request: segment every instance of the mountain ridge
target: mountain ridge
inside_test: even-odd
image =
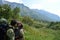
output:
[[[47,11],[43,10],[31,9],[23,4],[12,2],[5,1],[3,4],[7,4],[11,5],[12,8],[19,7],[20,9],[20,15],[23,16],[28,16],[34,19],[39,20],[48,21],[52,21],[57,22],[55,21],[60,21],[60,17]]]

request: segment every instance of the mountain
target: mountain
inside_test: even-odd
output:
[[[0,0],[0,4],[3,4],[3,0]]]
[[[43,17],[43,20],[52,21],[60,21],[60,17],[54,14],[44,10],[40,10],[34,9],[32,10],[38,13],[38,15],[40,15],[42,19]]]
[[[31,9],[23,4],[12,2],[4,1],[3,4],[7,4],[11,5],[11,8],[19,7],[20,9],[20,15],[23,16],[28,16],[35,19],[35,20],[39,20],[48,21],[55,21],[53,22],[58,21],[60,21],[60,17],[47,11],[43,10]],[[1,2],[0,4],[2,4]],[[1,1],[2,0],[0,0],[0,1]]]

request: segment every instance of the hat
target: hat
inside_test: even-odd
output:
[[[2,18],[1,17],[0,22],[4,22],[7,23],[7,20],[5,18]]]

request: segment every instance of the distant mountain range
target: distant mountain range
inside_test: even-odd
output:
[[[0,4],[3,4],[3,2],[4,1],[0,0]]]
[[[57,21],[60,21],[60,17],[56,15],[44,10],[32,9],[31,9],[23,4],[12,2],[4,1],[4,2],[1,0],[0,0],[0,4],[7,4],[11,5],[12,8],[19,7],[20,9],[20,15],[23,16],[28,16],[32,18],[37,20],[50,21],[55,21],[53,22]]]

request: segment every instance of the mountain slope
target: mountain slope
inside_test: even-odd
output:
[[[3,4],[2,0],[0,0],[0,4]]]
[[[60,21],[60,17],[54,14],[51,14],[51,13],[44,10],[37,10],[33,9],[35,10],[30,9],[26,6],[25,5],[13,2],[11,2],[5,1],[4,4],[8,4],[11,5],[12,8],[19,7],[20,9],[20,15],[23,16],[28,16],[35,19],[35,20],[39,20],[48,21],[55,21],[53,22],[57,21]]]
[[[43,10],[34,10],[36,9],[32,10],[38,13],[38,15],[42,15],[41,16],[44,20],[51,21],[60,21],[60,17],[47,11]]]
[[[25,24],[24,25],[24,34],[25,40],[60,40],[60,39],[59,39],[60,37],[59,34],[60,36],[59,31],[54,30],[45,28],[41,28],[39,29],[29,26]]]

